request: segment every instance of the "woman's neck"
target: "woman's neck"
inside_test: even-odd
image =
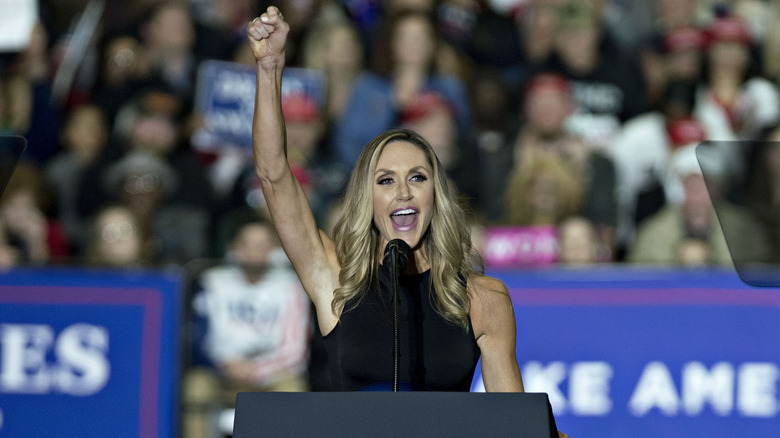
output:
[[[411,251],[409,255],[409,263],[406,270],[405,274],[417,274],[422,273],[430,269],[431,266],[426,254],[425,254],[421,244],[420,248]]]
[[[403,274],[409,275],[422,273],[430,269],[431,265],[422,243],[420,243],[417,248],[411,249],[407,255],[408,259],[407,267]],[[380,247],[379,260],[384,261],[385,256],[384,252],[387,244],[387,241]]]

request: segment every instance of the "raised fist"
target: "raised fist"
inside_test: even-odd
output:
[[[283,59],[287,35],[289,31],[289,24],[285,22],[279,9],[274,6],[270,6],[265,13],[251,21],[247,27],[247,35],[253,54],[258,62],[268,59]]]

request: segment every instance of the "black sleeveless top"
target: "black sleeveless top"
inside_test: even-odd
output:
[[[400,347],[399,370],[399,390],[469,391],[480,351],[475,340],[470,320],[468,331],[443,319],[434,309],[430,300],[430,270],[420,274],[401,276],[399,282],[399,335]],[[328,356],[332,389],[339,391],[370,390],[392,390],[393,372],[393,315],[391,279],[388,269],[379,265],[379,290],[369,290],[357,307],[353,308],[354,302],[348,302],[338,324],[329,334],[323,337]]]

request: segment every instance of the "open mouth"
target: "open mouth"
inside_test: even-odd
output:
[[[417,209],[411,208],[405,208],[396,211],[392,213],[390,217],[393,224],[396,229],[400,231],[406,230],[414,226],[416,222],[418,215]]]

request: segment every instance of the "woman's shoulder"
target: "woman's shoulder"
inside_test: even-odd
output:
[[[469,276],[468,283],[469,289],[473,288],[478,292],[488,291],[499,292],[507,292],[506,286],[500,279],[483,274],[476,273]]]
[[[491,326],[498,327],[504,327],[505,323],[511,322],[513,315],[513,309],[510,296],[507,287],[502,281],[490,276],[475,274],[469,278],[468,285],[470,304],[470,316],[474,332],[477,339],[489,331]]]
[[[468,291],[473,305],[477,303],[485,305],[489,307],[503,303],[509,298],[509,293],[505,284],[499,279],[489,276],[481,274],[475,274],[470,276],[467,285]]]

